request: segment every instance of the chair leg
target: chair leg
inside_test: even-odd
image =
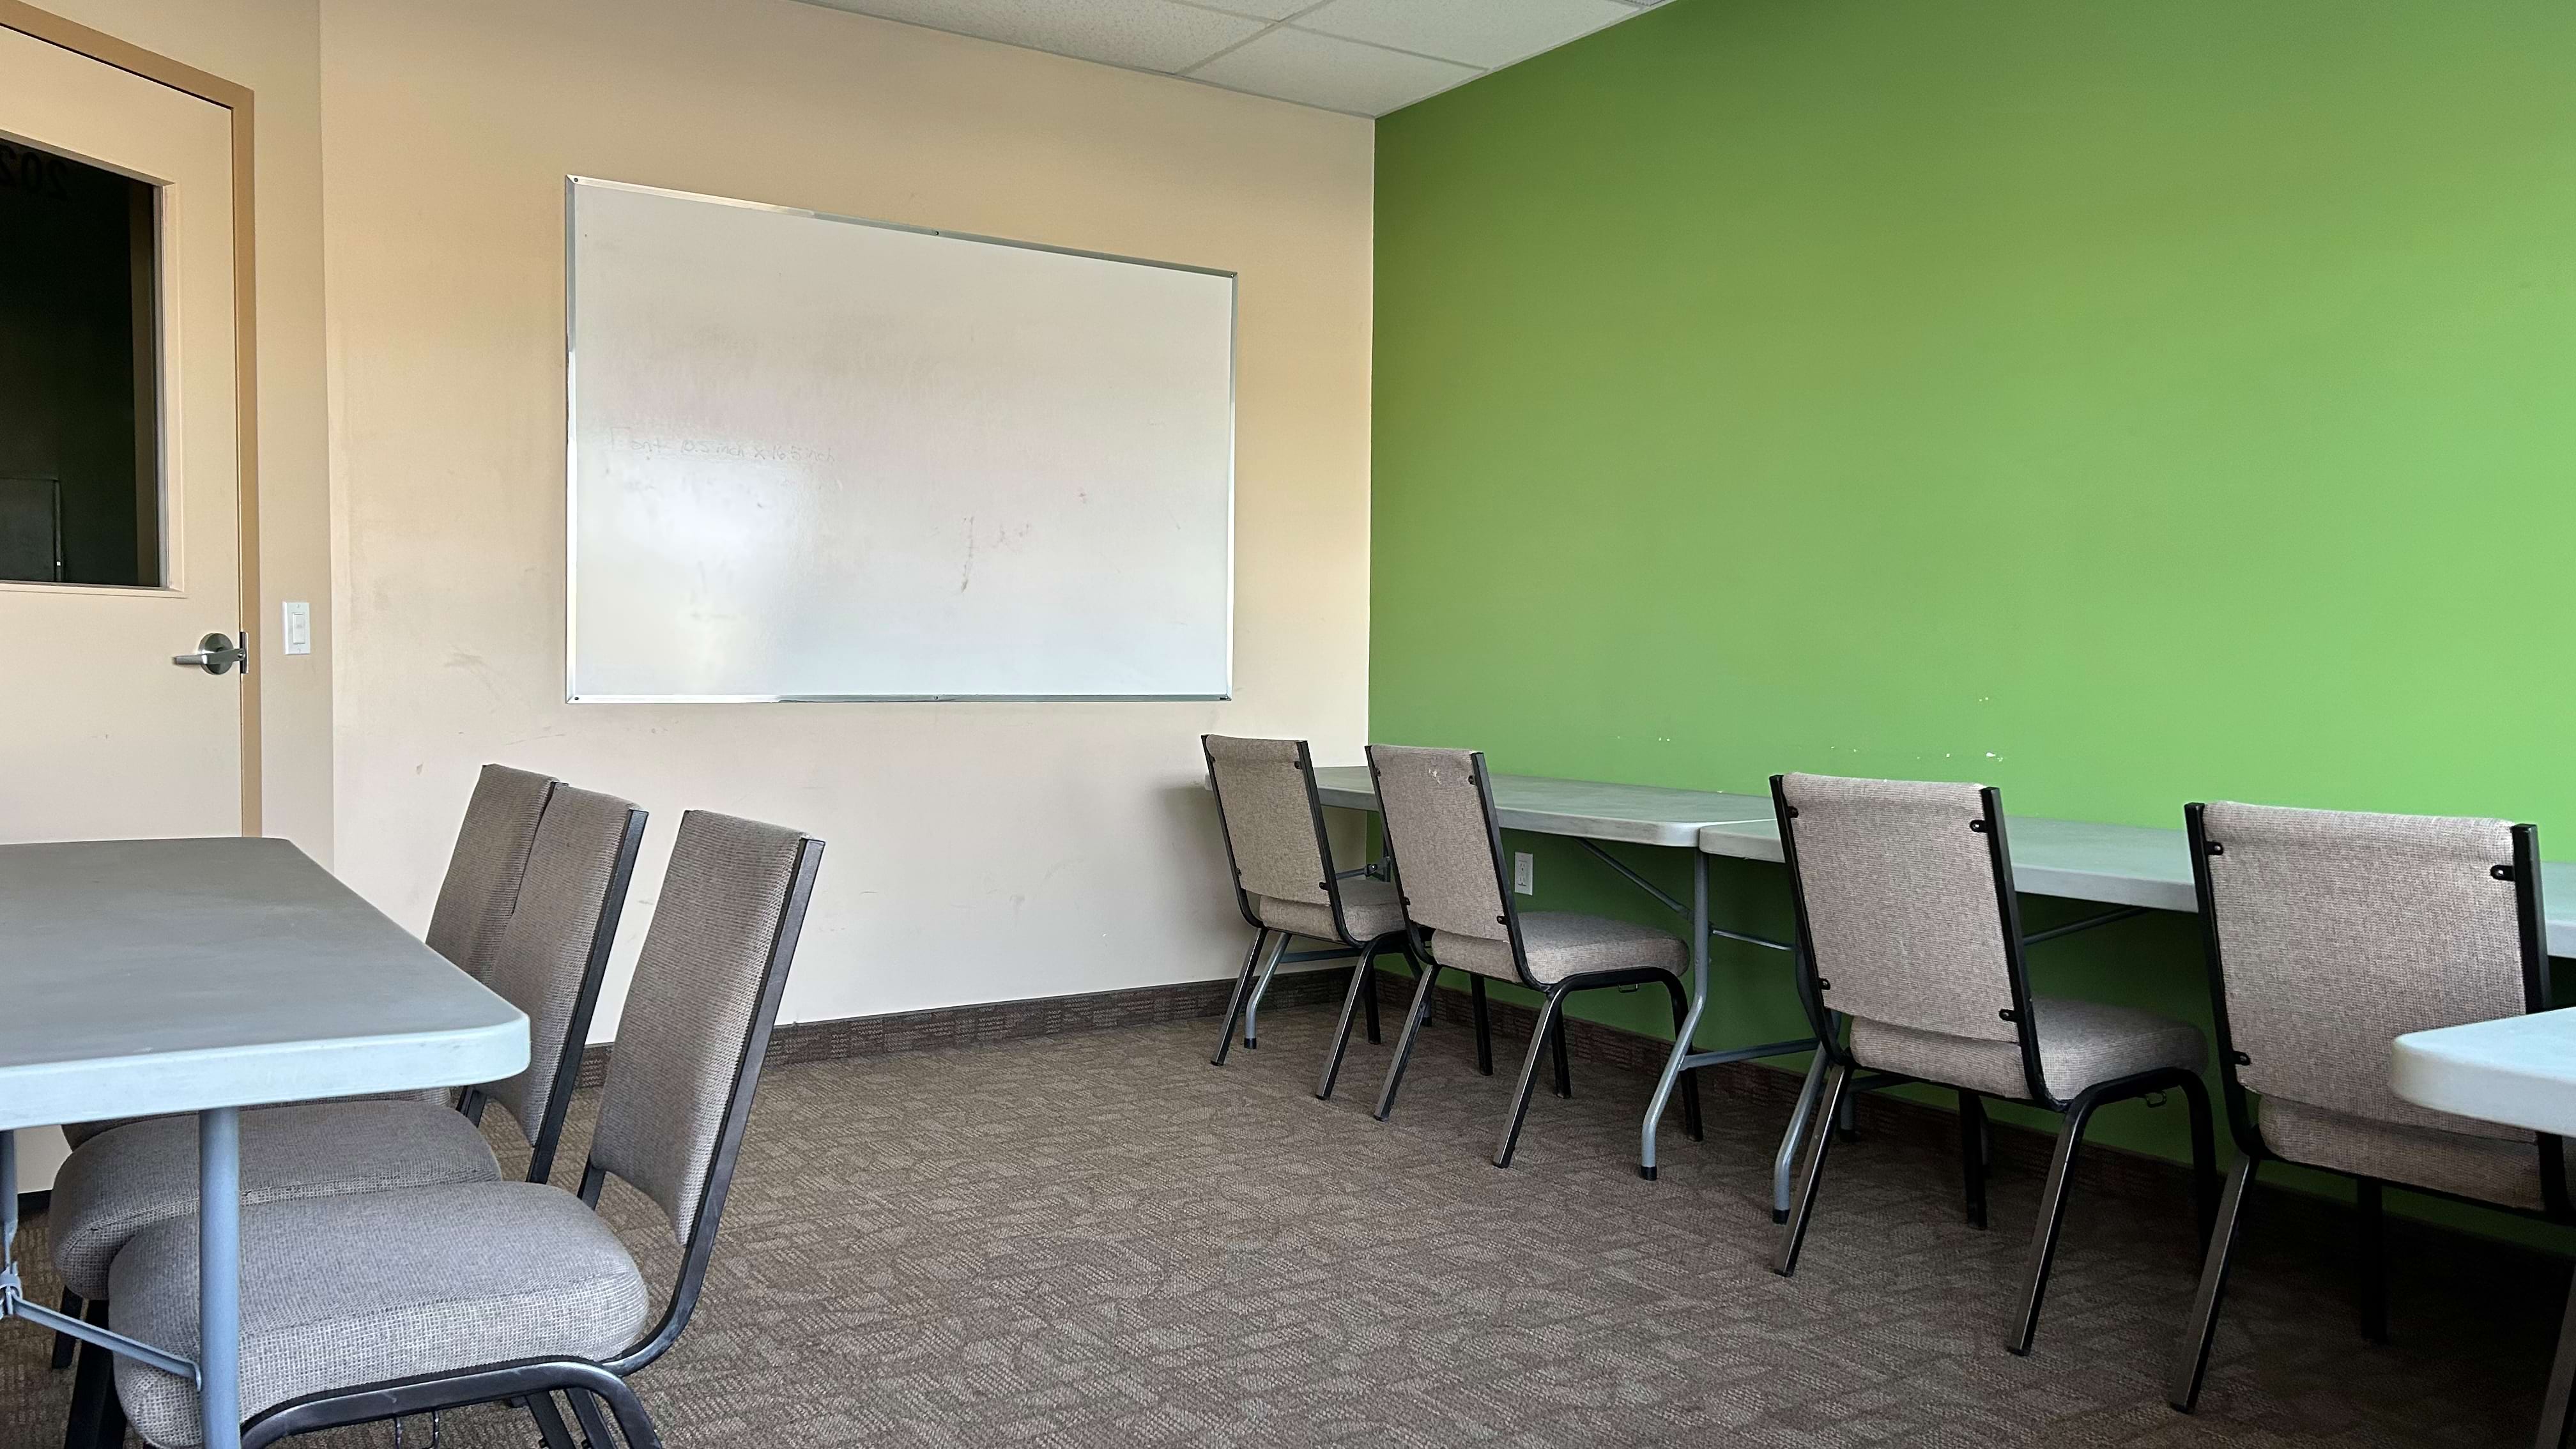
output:
[[[2177,1412],[2192,1413],[2202,1389],[2218,1310],[2240,1232],[2247,1193],[2256,1176],[2258,1164],[2252,1156],[2240,1156],[2229,1172],[2205,1253],[2204,1264],[2193,1305],[2170,1372],[2168,1402]]]
[[[2376,1345],[2388,1342],[2383,1196],[2381,1181],[2365,1178],[2357,1180],[2356,1294],[2363,1338]]]
[[[1688,1136],[1695,1141],[1705,1140],[1700,1095],[1695,1068],[1679,1071],[1677,1083],[1682,1101],[1685,1127]],[[1687,1052],[1689,1047],[1684,1035],[1689,1023],[1689,997],[1681,982],[1667,977],[1666,983],[1671,999],[1677,1043],[1682,1051]]]
[[[1248,949],[1222,1024],[1220,1038],[1211,1060],[1212,1065],[1223,1066],[1230,1052],[1235,1027],[1242,1014],[1262,951],[1271,933],[1265,928],[1260,928]]]
[[[1470,980],[1473,1016],[1477,1053],[1477,1070],[1480,1075],[1491,1076],[1493,1072],[1493,1058],[1486,981],[1482,974],[1471,974]]]
[[[576,1449],[576,1445],[557,1407],[553,1393],[549,1392],[530,1396],[523,1402],[538,1427],[545,1449]]]
[[[567,1390],[566,1395],[590,1449],[615,1449],[616,1442],[599,1412],[597,1402],[588,1393],[578,1390]]]
[[[1555,1027],[1551,1035],[1554,1079],[1553,1088],[1555,1094],[1562,1099],[1570,1100],[1572,1095],[1571,1087],[1567,1020],[1561,1011]]]
[[[1363,950],[1348,987],[1315,1094],[1319,1100],[1330,1100],[1345,1054],[1356,1002],[1366,994],[1367,984],[1373,979],[1376,948],[1373,944]]]
[[[1399,1033],[1396,1049],[1373,1116],[1376,1120],[1383,1121],[1389,1116],[1423,1021],[1428,1012],[1438,968],[1427,962],[1417,964],[1418,984],[1404,1023]]]
[[[2043,1193],[2015,1323],[2005,1346],[2016,1355],[2029,1354],[2064,1214],[2072,1168],[2090,1117],[2100,1101],[2090,1092],[2079,1095],[2067,1110]]]
[[[71,1400],[64,1433],[64,1449],[90,1449],[102,1443],[108,1409],[115,1399],[112,1378],[112,1357],[106,1350],[85,1342],[78,1343]],[[95,1326],[107,1326],[106,1305],[102,1302],[85,1303],[84,1319]]]
[[[1819,1112],[1814,1119],[1813,1147],[1786,1225],[1775,1272],[1784,1277],[1794,1274],[1829,1148],[1835,1136],[1832,1125],[1848,1090],[1851,1070],[1846,1064],[1829,1063],[1823,1083]]]
[[[611,1379],[596,1392],[607,1404],[629,1449],[662,1449],[656,1426],[640,1401],[623,1381]],[[582,1407],[582,1395],[574,1395],[577,1414]],[[593,1418],[585,1418],[585,1424]]]
[[[2214,1138],[2213,1111],[2207,1087],[2196,1072],[2184,1076],[2182,1086],[2189,1111],[2192,1152],[2193,1185],[2197,1230],[2204,1248],[2215,1223],[2220,1193],[2220,1182]]]
[[[2576,1427],[2576,1413],[2570,1413],[2576,1405],[2576,1283],[2571,1285],[2545,1394],[2542,1417],[2535,1442],[2536,1449],[2562,1449],[2572,1427]]]
[[[1368,1041],[1372,1044],[1380,1044],[1380,1007],[1377,974],[1372,966],[1364,971],[1365,986],[1363,996],[1365,1011],[1365,1028]]]
[[[79,1341],[67,1333],[57,1332],[54,1337],[49,1365],[52,1370],[59,1371],[69,1368],[74,1360]],[[80,1296],[66,1288],[61,1292],[59,1311],[68,1317],[80,1318],[85,1310]]]
[[[1987,1122],[1982,1095],[1963,1088],[1957,1090],[1960,1145],[1965,1198],[1965,1220],[1970,1227],[1980,1230],[1988,1228],[1987,1193]]]
[[[1525,1117],[1542,1054],[1547,1048],[1551,1037],[1562,1033],[1561,1013],[1564,991],[1550,990],[1543,1000],[1516,1084],[1503,1132],[1492,1160],[1497,1168],[1509,1168]]]

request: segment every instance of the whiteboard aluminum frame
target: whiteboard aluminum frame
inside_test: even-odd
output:
[[[564,684],[567,704],[715,704],[1019,702],[1126,703],[1230,701],[1233,697],[1236,589],[1237,462],[1236,458],[1240,336],[1240,276],[1234,271],[876,219],[572,174],[565,181],[564,225],[565,309],[565,629]],[[576,207],[579,190],[585,186],[672,198],[832,222],[1224,278],[1230,283],[1227,409],[1225,624],[1225,689],[1217,694],[883,694],[583,695],[576,690],[576,601],[578,597],[578,432],[575,422],[578,376],[576,337],[578,300]]]

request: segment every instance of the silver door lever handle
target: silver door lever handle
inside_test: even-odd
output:
[[[234,636],[219,632],[209,632],[202,637],[198,651],[172,656],[173,665],[197,667],[212,675],[223,675],[239,664],[246,669],[247,659],[246,651]]]

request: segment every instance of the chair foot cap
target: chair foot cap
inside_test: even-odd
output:
[[[1776,1225],[1785,1225],[1789,1215],[1787,1210],[1775,1207],[1771,1211],[1772,1222]]]
[[[1642,1179],[1649,1181],[1657,1180],[1658,1168],[1651,1164],[1641,1164],[1638,1170]]]

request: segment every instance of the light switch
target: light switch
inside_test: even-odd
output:
[[[311,653],[311,627],[309,603],[304,601],[287,601],[282,604],[282,652],[287,655],[306,655]]]

